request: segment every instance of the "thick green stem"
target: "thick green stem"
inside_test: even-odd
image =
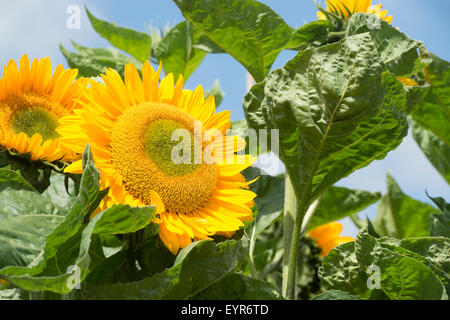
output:
[[[287,298],[288,296],[289,285],[288,284],[289,262],[289,257],[288,252],[290,252],[291,245],[295,222],[297,214],[297,203],[298,203],[289,175],[286,175],[285,184],[285,198],[284,205],[283,228],[283,240],[284,244],[283,267],[282,292],[283,296]]]
[[[301,228],[303,217],[305,212],[304,208],[300,205],[298,205],[297,210],[297,214],[292,235],[290,247],[289,249],[287,277],[286,281],[287,283],[287,289],[285,297],[290,300],[294,300],[296,297],[296,268],[298,259],[298,255],[299,243],[301,235]]]
[[[294,188],[288,175],[286,176],[285,193],[284,224],[283,228],[284,236],[283,276],[282,287],[282,293],[284,297],[291,300],[296,298],[296,270],[298,258],[299,242],[304,233],[311,218],[318,204],[319,200],[314,201],[308,209],[307,205],[308,201],[305,201],[308,197],[302,197],[301,201],[299,201],[295,192]],[[306,187],[307,195],[309,196],[309,191]]]
[[[258,278],[258,274],[254,263],[253,256],[256,240],[256,221],[253,221],[252,231],[251,236],[249,249],[248,256],[248,262],[250,267],[251,273],[253,278]]]

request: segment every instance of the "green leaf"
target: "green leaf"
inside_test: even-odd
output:
[[[380,238],[379,241],[381,243],[385,242],[405,249],[415,253],[430,261],[434,265],[445,272],[450,273],[450,239],[442,237],[420,237],[418,238],[409,238],[400,240],[396,239],[388,238]]]
[[[166,269],[177,264],[176,259],[178,259],[182,253],[187,251],[189,246],[182,249],[180,251],[176,257],[170,252],[160,239],[158,235],[155,236],[145,241],[139,248],[137,255],[137,259],[145,274],[148,277],[162,272]],[[158,256],[158,259],[153,258]]]
[[[139,299],[186,299],[195,295],[214,283],[220,280],[233,272],[246,255],[246,244],[241,241],[229,240],[218,244],[208,241],[200,241],[181,262],[166,270],[151,277],[138,281],[126,283],[118,283],[109,285],[99,286],[92,285],[84,286],[81,290],[73,291],[73,298],[80,299],[126,299],[130,300]]]
[[[354,295],[358,295],[364,299],[390,299],[394,300],[429,299],[446,299],[447,297],[441,277],[446,281],[449,279],[448,274],[442,268],[447,268],[443,263],[448,263],[448,241],[441,238],[419,238],[400,240],[389,238],[383,238],[377,239],[369,235],[367,229],[362,229],[358,234],[356,242],[346,243],[335,248],[324,258],[323,265],[319,270],[319,274],[326,288],[344,291]]]
[[[201,63],[206,53],[203,51],[193,48],[193,43],[195,43],[200,35],[200,33],[189,21],[183,21],[171,29],[169,31],[159,42],[153,51],[153,55],[162,62],[163,67],[166,73],[172,72],[174,74],[174,78],[177,79],[180,74],[186,81],[192,73]]]
[[[99,35],[110,42],[113,46],[126,52],[138,59],[139,61],[144,62],[149,58],[151,50],[152,40],[151,36],[146,33],[139,32],[131,29],[120,27],[114,24],[98,19],[86,8],[86,12],[93,28]]]
[[[369,32],[382,61],[386,64],[390,72],[398,76],[410,74],[414,70],[415,62],[418,58],[417,50],[421,43],[411,39],[390,24],[382,20],[377,18],[373,15],[361,13],[356,13],[351,16],[348,23],[346,34],[348,36]],[[370,28],[374,21],[378,22],[376,26]]]
[[[234,273],[213,284],[193,298],[197,300],[282,300],[281,295],[276,287],[272,284],[268,282],[252,278],[239,274]]]
[[[447,203],[445,199],[441,197],[432,197],[426,193],[428,198],[433,201],[434,204],[444,213],[450,212],[450,203]]]
[[[411,108],[410,113],[416,122],[422,127],[430,131],[449,146],[450,144],[450,115],[450,63],[442,59],[427,51],[422,45],[420,48],[421,58],[432,61],[423,71],[425,79],[430,85],[426,90],[421,99],[416,105]]]
[[[225,94],[220,86],[220,83],[218,79],[216,79],[212,88],[205,92],[205,98],[210,97],[208,96],[212,95],[214,96],[215,104],[215,105],[217,109],[220,105],[222,101]]]
[[[439,197],[434,197],[436,198],[430,197],[427,193],[427,195],[438,207],[442,212],[442,214],[432,214],[430,221],[430,236],[440,236],[450,238],[450,205],[443,198]]]
[[[9,165],[8,154],[7,156],[8,150],[6,149],[0,148],[0,168],[3,168]]]
[[[64,220],[64,216],[51,214],[27,213],[23,214],[2,219],[0,226],[0,274],[7,278],[7,274],[25,274],[33,269],[37,269],[40,264],[42,264],[45,251],[47,237],[51,235]]]
[[[430,205],[411,198],[402,192],[399,186],[388,172],[386,179],[387,179],[387,194],[383,196],[379,204],[376,218],[373,224],[377,232],[381,235],[388,236],[400,239],[408,237],[420,237],[429,235],[429,223],[431,214],[439,212]]]
[[[368,268],[373,265],[379,268],[380,284],[382,290],[391,300],[434,300],[447,299],[445,288],[437,275],[432,270],[422,263],[414,258],[397,253],[381,246],[377,239],[369,235],[364,228],[358,234],[356,241],[355,248],[356,255],[359,263],[362,268]]]
[[[376,202],[381,198],[381,194],[378,192],[372,192],[360,190],[354,190],[341,187],[332,186],[324,193],[308,226],[308,231],[321,225],[338,220],[356,213],[371,205]]]
[[[91,57],[84,56],[71,52],[65,48],[60,44],[59,48],[62,53],[66,59],[68,64],[70,68],[74,68],[78,69],[78,77],[94,77],[99,75],[104,72],[105,66]]]
[[[54,256],[61,245],[76,234],[80,228],[86,215],[90,214],[95,208],[92,208],[93,204],[99,202],[99,173],[95,166],[88,146],[83,155],[83,163],[84,169],[81,181],[80,191],[76,199],[70,202],[70,207],[57,212],[43,212],[43,208],[39,206],[38,196],[30,194],[27,195],[31,201],[36,200],[37,205],[34,210],[22,197],[15,198],[10,196],[10,208],[16,208],[15,212],[11,209],[12,216],[3,215],[6,219],[2,220],[0,236],[5,239],[0,242],[0,246],[4,246],[0,251],[0,275],[4,276],[9,279],[13,276],[29,274],[34,275],[43,271],[47,260]],[[11,176],[10,184],[2,190],[17,191],[16,196],[19,192],[17,186],[21,185],[31,192],[30,186],[16,176]]]
[[[90,149],[90,145],[87,145],[84,151],[82,160],[83,166],[83,172],[79,192],[76,199],[71,206],[65,220],[47,240],[48,246],[47,250],[49,258],[55,253],[59,245],[60,245],[77,233],[84,221],[86,216],[91,214],[97,207],[99,203],[105,194],[104,192],[100,192],[100,184],[99,182],[100,174],[98,170],[95,166],[93,158]]]
[[[263,231],[281,216],[284,205],[284,179],[277,177],[268,175],[260,169],[253,167],[248,167],[243,173],[247,181],[260,177],[250,185],[250,190],[254,192],[258,195],[254,200],[257,211],[256,217],[254,221],[255,225],[255,237]]]
[[[7,240],[0,242],[6,245],[0,258],[5,268],[0,268],[0,273],[10,282],[26,290],[35,291],[47,290],[59,293],[68,293],[72,289],[67,285],[73,274],[64,269],[70,265],[79,267],[81,279],[86,276],[89,266],[94,259],[88,254],[90,247],[93,227],[89,225],[83,231],[79,231],[86,216],[95,209],[104,194],[99,192],[99,173],[94,164],[89,145],[88,145],[83,155],[83,173],[78,197],[71,200],[69,209],[62,209],[60,215],[43,214],[27,212],[5,219],[1,226],[5,231],[0,233],[4,235]]]
[[[137,69],[141,69],[142,63],[131,57],[124,55],[114,48],[88,48],[72,42],[78,53],[74,53],[69,51],[60,44],[60,49],[71,68],[78,68],[78,77],[94,77],[104,73],[106,68],[111,68],[115,70],[123,77],[124,73],[125,65],[129,63],[133,63]]]
[[[441,215],[434,214],[431,216],[430,227],[430,235],[433,236],[441,236],[445,237],[450,238],[450,213],[445,213],[447,214]]]
[[[200,34],[200,35],[197,40],[193,45],[194,48],[198,49],[207,53],[225,53],[225,51],[214,43],[212,40],[203,34]]]
[[[352,37],[348,37],[337,43],[301,52],[283,68],[270,73],[263,82],[254,86],[245,98],[243,104],[247,120],[251,127],[257,129],[279,129],[280,155],[293,182],[296,193],[305,208],[331,185],[356,170],[366,166],[374,160],[384,158],[387,153],[398,146],[407,132],[406,112],[405,107],[406,99],[402,84],[389,73],[382,74],[383,67],[370,36],[366,33]]]
[[[152,220],[156,212],[154,206],[149,206],[137,208],[126,205],[116,204],[102,212],[102,219],[95,225],[94,233],[99,234],[123,234],[135,232],[147,226]]]
[[[312,298],[311,300],[362,300],[357,296],[348,294],[348,293],[343,291],[337,290],[329,290]]]
[[[187,20],[191,21],[201,32],[207,36],[219,47],[231,55],[247,69],[257,82],[262,81],[270,69],[273,63],[292,33],[291,29],[280,16],[267,6],[259,2],[251,0],[174,0]]]
[[[444,286],[447,293],[450,293],[450,274],[446,271],[442,269],[445,267],[441,262],[441,258],[448,259],[446,251],[449,251],[448,242],[442,241],[444,238],[435,238],[429,237],[425,238],[410,238],[404,240],[410,240],[411,243],[402,244],[401,240],[387,237],[383,237],[378,239],[382,247],[386,248],[401,255],[413,258],[425,265],[429,268],[437,275]],[[426,247],[434,252],[424,254],[422,249]]]
[[[289,40],[285,46],[286,49],[299,50],[304,50],[310,47],[317,47],[331,42],[333,38],[329,32],[332,28],[332,24],[327,20],[317,20],[304,25],[292,33]]]
[[[7,218],[29,214],[31,213],[36,214],[59,215],[64,214],[64,209],[58,205],[50,201],[44,196],[38,193],[25,179],[15,172],[8,169],[0,169],[0,220]]]
[[[47,201],[47,203],[53,203],[57,205],[62,208],[66,208],[70,207],[72,202],[75,201],[77,192],[74,184],[71,180],[67,182],[68,186],[67,191],[65,184],[68,177],[63,174],[53,174],[50,179],[51,185],[41,194]]]
[[[34,276],[23,275],[25,276],[7,278],[11,281],[23,289],[36,291],[41,290],[46,290],[64,294],[69,293],[73,289],[68,286],[68,282],[73,275],[68,271],[70,266],[78,266],[80,274],[80,281],[84,280],[92,269],[103,260],[103,256],[101,244],[95,234],[103,233],[106,234],[131,233],[143,228],[150,222],[154,215],[155,211],[155,207],[132,208],[128,206],[118,205],[105,210],[94,217],[85,228],[62,246],[57,255],[58,259],[52,262],[56,265],[51,265],[41,274]]]
[[[52,163],[48,163],[44,161],[31,161],[30,154],[19,154],[10,149],[6,149],[0,145],[0,168],[8,168],[13,171],[18,171],[23,178],[37,191],[40,193],[44,192],[50,185],[50,178],[56,167],[61,168],[62,163],[58,161]]]
[[[102,285],[109,284],[117,282],[125,282],[134,281],[134,272],[135,270],[130,267],[130,264],[135,263],[136,260],[130,259],[130,250],[122,250],[105,259],[95,266],[86,279],[83,286],[86,285]]]
[[[412,130],[413,137],[425,155],[431,163],[447,182],[450,185],[450,145],[448,144],[430,131],[423,128],[411,117],[409,117],[408,120]]]
[[[319,269],[319,276],[325,288],[347,292],[352,295],[356,295],[365,299],[384,296],[381,290],[375,288],[369,289],[367,285],[367,276],[364,269],[360,267],[355,252],[355,242],[349,242],[338,246],[331,250],[329,254],[324,258],[322,266]]]

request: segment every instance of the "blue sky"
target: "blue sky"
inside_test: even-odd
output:
[[[81,1],[75,0],[15,0],[0,0],[0,64],[4,65],[9,59],[19,59],[22,54],[26,53],[31,57],[50,57],[54,66],[61,63],[68,66],[58,48],[59,43],[72,50],[70,41],[73,40],[85,46],[98,47],[108,47],[108,43],[97,35],[90,25],[83,10],[80,30],[69,30],[66,26],[66,21],[69,16],[66,12],[69,5],[87,6],[93,14],[102,19],[115,21],[118,25],[132,28],[142,31],[148,31],[150,26],[164,26],[168,23],[172,26],[184,19],[173,2],[169,0],[126,1],[114,0]],[[450,200],[450,189],[444,180],[428,162],[412,138],[408,136],[396,150],[389,153],[384,160],[374,162],[369,166],[354,173],[337,184],[343,186],[374,191],[385,191],[385,175],[388,170],[399,183],[405,193],[417,199],[429,202],[425,195],[425,188],[432,195],[440,195]],[[450,0],[435,0],[431,1],[413,0],[384,0],[383,7],[394,17],[393,24],[412,38],[424,41],[428,49],[446,60],[450,60],[450,44],[449,40],[450,22],[447,15],[450,11]],[[241,102],[245,92],[246,70],[228,55],[221,54],[208,56],[187,82],[186,87],[192,89],[201,84],[207,88],[211,87],[216,79],[219,79],[226,95],[222,103],[221,109],[229,109],[232,113],[232,120],[243,119]],[[282,16],[289,25],[297,27],[316,19],[316,9],[312,0],[262,0]],[[295,54],[287,51],[282,52],[274,64],[273,68],[280,67]],[[354,235],[357,229],[346,219],[343,234]],[[376,204],[362,212],[373,218],[376,211]]]

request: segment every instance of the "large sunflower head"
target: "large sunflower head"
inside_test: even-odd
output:
[[[104,188],[109,187],[109,194],[103,199],[100,210],[117,203],[140,206],[157,204],[157,216],[153,222],[159,224],[159,237],[174,255],[193,240],[208,239],[215,234],[231,234],[253,218],[251,206],[256,195],[248,189],[248,183],[240,172],[256,160],[246,155],[235,154],[246,146],[242,138],[225,135],[230,126],[230,113],[226,111],[215,113],[214,96],[205,99],[202,87],[198,86],[194,91],[183,89],[183,77],[179,77],[175,84],[171,72],[159,82],[160,68],[155,72],[148,61],[142,68],[142,79],[132,64],[126,65],[124,82],[115,70],[107,70],[102,77],[105,84],[93,83],[86,96],[87,103],[73,115],[61,119],[62,126],[57,129],[65,146],[80,153],[89,141],[97,167],[101,173],[101,183]],[[81,171],[81,164],[79,160],[65,170],[76,174]]]
[[[52,75],[50,58],[36,59],[30,64],[27,55],[23,55],[19,63],[20,69],[12,59],[4,68],[2,77],[0,81],[0,148],[11,150],[16,153],[29,155],[30,159],[34,161],[41,160],[52,162],[58,160],[68,161],[73,159],[74,154],[69,150],[61,146],[59,139],[60,135],[56,131],[59,119],[71,113],[86,84],[85,79],[74,81],[77,75],[77,69],[64,69],[63,65],[58,65]]]
[[[332,13],[336,14],[344,18],[344,19],[348,19],[352,14],[359,12],[370,14],[375,14],[379,18],[391,24],[393,17],[391,16],[386,16],[388,10],[382,10],[382,4],[372,5],[372,0],[326,0],[326,11]],[[317,14],[319,20],[326,20],[327,18],[323,12],[319,11]]]
[[[317,245],[321,250],[321,256],[323,257],[327,255],[333,248],[339,245],[347,242],[354,241],[353,237],[343,236],[339,236],[343,228],[342,224],[338,222],[332,222],[320,226],[312,230],[308,234],[309,236],[317,241]]]

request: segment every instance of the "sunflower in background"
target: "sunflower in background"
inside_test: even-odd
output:
[[[316,240],[318,246],[321,250],[321,256],[323,257],[327,255],[333,248],[339,245],[347,242],[354,241],[354,238],[346,236],[339,236],[343,228],[342,224],[338,222],[334,222],[322,225],[312,230],[308,233],[309,237],[310,237]]]
[[[201,85],[193,91],[183,89],[183,79],[180,75],[175,85],[173,74],[169,74],[159,82],[161,66],[156,73],[148,61],[142,66],[142,80],[133,64],[126,64],[124,82],[116,71],[109,68],[102,77],[104,84],[93,82],[86,94],[86,104],[73,115],[62,118],[57,132],[61,135],[64,146],[80,153],[89,142],[95,163],[101,173],[101,188],[109,188],[109,192],[94,215],[102,210],[115,204],[126,204],[134,206],[156,205],[157,215],[153,221],[159,225],[159,235],[163,243],[173,254],[190,244],[192,240],[208,239],[215,234],[230,235],[244,225],[243,221],[251,221],[253,217],[251,208],[255,194],[247,189],[249,184],[240,172],[257,160],[247,155],[238,155],[234,153],[245,148],[245,140],[235,136],[225,136],[221,139],[205,140],[203,136],[212,129],[224,136],[231,125],[229,111],[215,112],[214,96],[205,99]],[[188,133],[193,143],[200,146],[200,162],[198,149],[193,148],[189,161],[177,164],[172,160],[172,153],[179,140],[174,141],[172,135],[178,128]],[[201,155],[210,148],[223,150],[222,154],[212,152],[215,162],[205,162]],[[82,169],[80,160],[66,168],[65,172],[80,173]],[[232,157],[231,163],[218,160],[225,155]],[[200,132],[195,130],[196,122],[201,124]]]
[[[406,77],[397,77],[397,81],[398,80],[405,86],[417,86],[418,84],[419,83],[414,80],[410,78]]]
[[[342,17],[346,20],[351,16],[349,15],[359,12],[370,14],[375,14],[379,18],[385,21],[390,24],[393,18],[392,16],[386,16],[388,11],[386,10],[382,10],[382,4],[372,5],[372,0],[326,0],[326,11],[332,13],[336,14]],[[317,14],[319,20],[327,20],[327,15],[323,12],[319,11]]]
[[[58,65],[52,75],[51,63],[50,58],[34,59],[31,65],[27,55],[23,55],[19,62],[20,70],[15,61],[11,60],[4,68],[2,77],[0,81],[0,150],[7,150],[13,154],[26,156],[32,161],[44,161],[50,163],[58,160],[67,161],[72,161],[76,157],[71,150],[63,147],[60,142],[60,136],[55,129],[59,126],[58,119],[71,114],[87,83],[84,79],[74,81],[77,75],[77,69],[64,69],[63,65]]]

